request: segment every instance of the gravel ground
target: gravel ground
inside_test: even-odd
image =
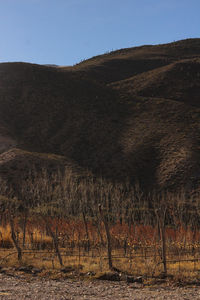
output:
[[[117,282],[103,281],[97,280],[95,281],[59,280],[39,279],[38,277],[33,277],[27,278],[20,276],[16,277],[8,276],[4,274],[0,274],[0,299],[35,299],[39,300],[48,299],[66,299],[70,300],[81,299],[93,300],[112,299],[117,300],[121,299],[126,300],[135,299],[173,299],[171,300],[180,299],[200,299],[200,287],[172,287],[174,286],[166,287],[162,286],[156,287],[144,287],[140,285],[129,284],[125,282]]]

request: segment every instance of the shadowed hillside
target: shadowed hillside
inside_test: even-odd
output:
[[[3,127],[7,129],[6,136],[13,139],[15,146],[29,151],[59,154],[69,158],[72,162],[101,175],[112,177],[113,169],[115,165],[115,176],[118,172],[121,177],[120,171],[122,163],[120,158],[122,157],[120,140],[119,136],[125,123],[124,119],[127,117],[127,107],[121,103],[115,91],[95,82],[81,78],[78,73],[68,72],[60,72],[56,69],[21,63],[15,64],[3,64],[0,66],[1,72],[1,102],[0,118]],[[5,138],[5,133],[2,132],[2,138]]]
[[[67,167],[76,170],[76,174],[90,173],[95,177],[101,176],[110,181],[124,182],[128,180],[133,184],[139,181],[140,185],[145,191],[162,190],[170,190],[177,191],[183,187],[189,191],[198,190],[200,180],[200,107],[200,39],[190,39],[169,44],[152,46],[146,46],[120,50],[92,58],[72,67],[62,67],[44,66],[21,63],[5,63],[0,65],[0,179],[15,184],[19,173],[26,173],[26,169],[34,169],[36,165],[40,165],[40,169],[46,168],[50,173],[52,169]],[[56,155],[56,159],[52,159],[51,155]],[[20,179],[17,184],[19,189]]]
[[[192,59],[183,60],[173,63],[163,67],[152,70],[116,83],[112,84],[113,87],[126,93],[130,95],[138,95],[148,97],[152,97],[165,98],[179,101],[184,102],[189,105],[200,106],[199,92],[200,86],[200,58],[196,58]]]

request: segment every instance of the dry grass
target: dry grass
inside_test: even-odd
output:
[[[49,274],[57,276],[61,276],[60,272],[61,268],[57,259],[53,252],[44,252],[46,251],[32,252],[24,251],[22,263],[18,263],[16,251],[4,250],[0,252],[1,267],[7,267],[32,266],[41,270],[40,277]],[[93,274],[97,277],[103,273],[109,272],[109,270],[105,250],[101,257],[92,257],[91,253],[87,256],[82,254],[80,257],[78,255],[68,256],[63,256],[64,267],[72,268],[67,274],[62,274],[62,276],[72,277],[77,276],[83,276],[87,274]],[[152,258],[145,259],[144,257],[138,258],[119,257],[117,258],[113,258],[113,263],[115,267],[123,272],[136,276],[141,276],[147,280],[154,277],[159,277],[162,272],[162,264],[160,264]],[[173,281],[186,280],[184,281],[195,280],[200,277],[200,261],[193,262],[191,261],[178,261],[180,257],[174,257],[174,262],[170,262],[167,264],[168,268],[168,276],[173,277]],[[187,257],[187,260],[194,258],[192,257]]]
[[[29,232],[28,231],[28,236],[27,243],[31,249],[39,250],[43,249],[47,249],[52,250],[53,248],[53,244],[52,239],[51,237],[47,235],[43,232],[36,228],[33,231]]]
[[[12,248],[13,246],[12,240],[11,237],[11,230],[9,225],[8,224],[5,226],[0,226],[0,248]]]

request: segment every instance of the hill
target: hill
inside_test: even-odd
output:
[[[49,171],[66,167],[83,177],[88,173],[95,177],[102,177],[111,182],[123,182],[130,181],[133,185],[138,181],[143,191],[168,190],[176,192],[183,188],[190,192],[199,189],[200,159],[200,126],[199,122],[200,112],[200,39],[190,39],[163,45],[145,46],[120,50],[92,58],[72,67],[43,66],[24,63],[6,63],[0,64],[0,180],[10,182],[20,190],[20,175],[38,165],[45,168]]]
[[[183,102],[189,105],[200,106],[199,97],[200,66],[200,58],[193,59],[189,59],[181,60],[177,62],[171,63],[166,66],[155,69],[141,74],[112,84],[113,87],[126,93],[130,95],[138,95],[148,97],[165,98],[169,99]]]

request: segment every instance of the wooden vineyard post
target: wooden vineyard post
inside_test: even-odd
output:
[[[99,210],[100,216],[105,228],[107,241],[107,245],[108,261],[109,269],[111,270],[113,269],[112,258],[112,254],[111,239],[110,234],[109,227],[106,217],[103,212],[100,203],[99,205]]]
[[[9,215],[9,221],[11,229],[11,235],[13,242],[18,254],[18,261],[21,261],[22,259],[22,252],[21,247],[20,247],[16,237],[14,226],[13,216],[10,213]]]
[[[162,214],[160,208],[159,210],[157,209],[155,210],[158,222],[160,232],[159,232],[160,234],[162,250],[162,254],[163,272],[164,276],[168,275],[167,274],[167,269],[166,248],[166,244],[165,227],[166,209],[167,208],[163,209]]]
[[[59,248],[58,243],[58,238],[56,234],[55,234],[51,228],[51,227],[47,219],[44,219],[46,224],[46,226],[52,238],[54,246],[55,251],[59,261],[61,267],[63,267],[63,263]]]

